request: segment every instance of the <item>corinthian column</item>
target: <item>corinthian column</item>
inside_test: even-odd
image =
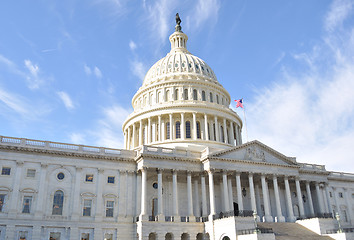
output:
[[[209,220],[212,220],[212,216],[216,214],[215,210],[215,206],[214,189],[213,174],[212,170],[210,170],[208,171],[209,181],[209,187],[210,203],[210,211]]]
[[[288,178],[289,177],[285,176],[284,179],[285,186],[287,207],[288,213],[288,221],[291,222],[295,222],[296,218],[294,216],[292,204],[291,194],[290,189]]]
[[[205,134],[205,140],[209,140],[209,134],[208,130],[209,132],[208,125],[208,121],[207,114],[204,114],[204,124],[205,128],[204,126],[205,132],[204,130]]]
[[[229,211],[229,198],[228,194],[227,177],[227,172],[225,171],[224,170],[222,174],[223,180],[223,194],[224,206],[224,210],[225,212]]]
[[[300,217],[303,218],[305,217],[305,215],[302,196],[300,185],[299,178],[296,178],[295,180],[296,186],[297,196],[299,207]]]
[[[157,170],[158,180],[158,221],[165,221],[164,217],[163,208],[163,196],[162,189],[163,185],[162,180],[162,170],[160,169]]]
[[[273,177],[273,181],[275,197],[276,203],[277,217],[277,221],[280,222],[285,222],[285,219],[283,215],[282,214],[280,200],[278,185],[277,181],[277,177],[274,175]]]
[[[272,222],[273,220],[273,218],[270,213],[269,193],[267,183],[265,177],[266,176],[262,174],[261,177],[262,190],[263,196],[264,207],[265,215],[264,217],[266,222]]]
[[[172,171],[173,175],[173,210],[174,220],[175,222],[179,222],[180,220],[179,214],[178,201],[178,196],[177,179],[177,171],[175,170]]]
[[[243,207],[242,191],[240,175],[241,174],[240,172],[236,172],[236,179],[237,195],[238,207],[240,211],[245,209]]]

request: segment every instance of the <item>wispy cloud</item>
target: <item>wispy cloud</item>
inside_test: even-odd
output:
[[[94,73],[97,78],[100,79],[102,78],[102,73],[100,69],[96,66],[94,68]]]
[[[74,109],[75,107],[73,103],[73,102],[70,97],[67,93],[63,91],[59,91],[58,93],[57,91],[57,94],[67,109],[70,110]]]
[[[144,78],[147,70],[146,64],[145,66],[144,63],[140,61],[132,61],[131,64],[131,72],[136,76],[137,76],[142,82]]]
[[[191,19],[187,21],[193,22],[193,29],[197,29],[206,22],[210,21],[211,23],[215,23],[217,20],[220,7],[221,4],[219,0],[198,0],[198,1],[195,5],[193,13],[190,17]]]
[[[325,29],[328,31],[332,31],[342,25],[343,22],[353,10],[353,1],[349,0],[336,0],[332,3],[330,11],[327,14],[325,18]]]
[[[40,70],[37,64],[33,64],[31,60],[26,59],[24,62],[25,66],[29,72],[26,77],[28,86],[31,89],[38,89],[43,82],[43,81],[39,76],[39,72]]]
[[[10,109],[21,115],[25,116],[29,115],[29,109],[25,99],[24,99],[20,96],[3,89],[0,88],[0,102],[1,102]]]
[[[103,75],[100,69],[96,66],[95,66],[92,68],[90,68],[86,63],[84,66],[84,71],[87,76],[89,76],[93,74],[96,78],[100,79],[104,76]]]
[[[85,138],[84,134],[80,133],[71,133],[69,137],[71,143],[78,144],[84,144],[85,142]]]
[[[329,170],[354,171],[351,158],[354,154],[352,145],[354,138],[354,96],[353,92],[354,86],[354,58],[354,39],[352,35],[354,28],[344,29],[334,24],[334,28],[323,37],[324,41],[316,46],[309,52],[295,54],[294,58],[305,68],[299,73],[294,73],[290,67],[284,67],[281,80],[266,88],[259,90],[255,100],[247,105],[249,136],[256,138],[288,155],[298,156],[298,162],[325,164]],[[334,13],[336,8],[342,9],[346,2],[339,6],[337,0],[329,11],[329,15]],[[341,12],[337,12],[337,18],[346,21]],[[326,18],[324,25],[328,24]]]
[[[131,40],[129,43],[129,47],[133,52],[137,47],[137,46],[135,42]]]

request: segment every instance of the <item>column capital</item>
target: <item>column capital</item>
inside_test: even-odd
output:
[[[156,170],[158,174],[162,174],[162,173],[164,169],[160,168],[157,168]]]
[[[207,173],[210,174],[214,174],[215,172],[215,168],[211,168],[205,171],[209,172]]]
[[[188,170],[187,171],[187,175],[191,175],[192,173],[192,171]]]
[[[46,163],[40,163],[41,167],[43,168],[47,168],[48,166],[48,164]]]
[[[177,174],[178,170],[177,169],[173,169],[171,170],[172,174]]]
[[[239,172],[237,171],[235,172],[236,176],[240,176],[242,172]]]
[[[144,166],[140,168],[141,173],[142,172],[147,171],[148,168],[145,166]]]
[[[19,166],[23,166],[24,165],[24,161],[16,161],[16,165]]]
[[[98,173],[103,173],[104,171],[104,169],[100,168],[96,169],[98,170]]]

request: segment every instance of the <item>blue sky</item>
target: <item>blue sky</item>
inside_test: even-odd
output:
[[[61,1],[0,1],[0,135],[119,148],[124,147],[121,125],[128,114],[132,112],[131,99],[141,84],[146,71],[170,50],[168,37],[174,30],[174,14],[179,11],[182,21],[182,30],[189,36],[188,47],[190,52],[206,61],[214,69],[219,81],[229,92],[233,99],[243,97],[246,109],[248,136],[249,140],[257,139],[288,156],[296,156],[299,162],[326,164],[328,170],[354,172],[354,19],[353,2],[344,0],[332,1],[321,0],[305,1],[221,1],[217,0],[173,1],[160,0],[152,1],[104,0],[82,1],[65,0]],[[242,116],[242,111],[234,109]],[[244,128],[244,142],[246,137]]]

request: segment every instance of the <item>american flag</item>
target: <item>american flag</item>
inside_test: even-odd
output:
[[[240,107],[243,108],[243,99],[237,99],[239,100],[234,100],[236,103],[236,108]]]

